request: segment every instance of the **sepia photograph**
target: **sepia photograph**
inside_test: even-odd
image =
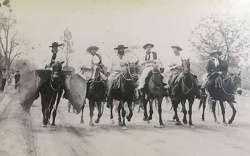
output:
[[[0,0],[0,156],[159,156],[250,156],[250,21],[250,0],[245,0]]]

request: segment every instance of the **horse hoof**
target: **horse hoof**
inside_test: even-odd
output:
[[[150,116],[146,119],[150,121],[151,119],[152,121],[152,116]]]
[[[194,129],[195,129],[195,126],[194,125],[190,125],[191,128]]]
[[[232,124],[233,121],[230,119],[228,122],[228,124]]]
[[[217,119],[214,119],[214,122],[217,122]]]
[[[187,124],[187,120],[183,120],[183,123],[186,125]]]
[[[126,117],[128,122],[132,121],[131,120],[131,117]]]
[[[143,119],[143,121],[148,121],[147,117],[144,116]]]
[[[119,127],[120,126],[123,126],[123,123],[122,122],[118,122]]]
[[[127,130],[127,128],[128,127],[124,126],[123,125],[122,130]]]
[[[55,125],[55,123],[53,123],[50,125],[54,127]]]
[[[115,124],[114,119],[110,119],[110,124]]]
[[[83,124],[84,122],[84,120],[81,120],[80,123]]]
[[[224,124],[222,125],[227,126],[227,123],[225,122],[222,123]]]
[[[202,117],[202,121],[205,121],[204,117],[203,119]]]
[[[181,125],[183,124],[179,121],[178,121],[174,124],[177,125]]]
[[[165,128],[165,126],[162,122],[160,125],[160,128]]]
[[[99,123],[99,119],[96,119],[95,122],[97,125]]]

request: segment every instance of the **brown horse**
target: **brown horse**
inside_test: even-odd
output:
[[[119,126],[124,126],[122,127],[126,128],[125,118],[126,114],[125,107],[125,101],[127,104],[129,109],[129,113],[126,118],[130,122],[133,115],[132,104],[134,97],[136,85],[138,78],[138,74],[139,70],[138,66],[138,62],[134,63],[127,63],[126,67],[125,65],[126,70],[121,74],[119,83],[120,87],[116,89],[112,89],[110,95],[109,100],[110,98],[110,110],[111,116],[110,114],[110,119],[113,120],[113,100],[117,100],[119,101],[118,110],[118,122]],[[121,120],[121,114],[122,112],[122,116],[123,120]]]
[[[165,95],[166,95],[163,82],[163,78],[165,78],[160,74],[164,72],[164,68],[161,61],[157,60],[155,62],[154,60],[153,70],[149,72],[149,73],[146,79],[146,82],[144,87],[144,91],[142,91],[142,100],[144,108],[144,115],[143,119],[144,121],[148,121],[152,120],[153,110],[153,101],[156,100],[155,102],[158,104],[159,122],[161,127],[165,127],[164,126],[162,119],[162,109],[161,104],[162,106],[162,101]],[[149,101],[150,108],[149,113],[150,113],[148,117],[147,110],[147,104]]]
[[[225,119],[225,111],[224,104],[225,100],[229,104],[233,111],[233,113],[231,117],[231,119],[229,119],[228,124],[231,124],[234,120],[236,114],[236,110],[233,103],[234,103],[234,97],[236,93],[240,94],[242,93],[241,86],[241,82],[240,73],[238,74],[229,74],[229,76],[219,82],[219,87],[215,88],[215,86],[209,86],[212,88],[210,88],[213,93],[213,98],[214,100],[212,102],[212,110],[214,115],[214,119],[216,123],[217,121],[217,119],[215,111],[216,101],[219,101],[221,108],[223,118],[223,122],[226,126],[227,123]]]
[[[65,61],[61,62],[56,62],[52,67],[51,77],[39,88],[39,91],[41,95],[41,99],[43,118],[43,124],[46,126],[48,124],[53,108],[54,108],[53,115],[52,113],[53,117],[52,126],[55,126],[55,118],[57,113],[57,109],[60,102],[61,97],[63,92],[63,81],[65,80],[62,80],[62,65],[64,62]],[[56,106],[54,107],[54,106],[56,100]]]
[[[181,86],[177,89],[175,97],[171,97],[171,99],[173,106],[175,114],[174,118],[176,119],[176,125],[182,125],[178,117],[177,111],[178,105],[181,101],[182,107],[182,111],[184,115],[183,119],[183,123],[186,124],[187,124],[187,120],[186,115],[187,115],[187,111],[185,105],[187,99],[189,103],[189,112],[188,110],[189,118],[189,125],[192,126],[193,126],[192,119],[192,108],[195,97],[195,93],[197,88],[195,86],[195,82],[193,82],[197,80],[195,78],[190,72],[190,64],[189,59],[185,60],[182,60],[182,64],[183,72],[178,75],[180,77],[179,86]]]
[[[86,97],[89,101],[90,118],[90,122],[89,125],[91,126],[95,125],[93,123],[93,119],[95,104],[97,105],[98,111],[97,119],[95,121],[96,124],[98,124],[103,113],[102,108],[102,102],[105,98],[105,94],[106,86],[104,81],[101,76],[101,69],[100,65],[96,64],[95,63],[92,67],[91,71],[91,80],[88,82],[87,87],[87,93]],[[83,123],[83,116],[84,106],[83,104],[81,115],[81,123]]]

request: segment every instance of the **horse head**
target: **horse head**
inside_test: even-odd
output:
[[[52,81],[56,80],[56,81],[60,80],[62,71],[62,65],[64,62],[63,60],[62,62],[56,61],[58,62],[54,62],[56,63],[52,65],[52,72],[51,77]]]
[[[184,74],[189,74],[190,72],[190,59],[189,58],[187,59],[181,59],[182,61],[182,67]]]
[[[237,93],[241,95],[242,94],[241,83],[241,76],[240,78],[241,73],[237,73],[239,74],[231,74],[231,78],[232,86],[234,86],[234,88],[237,92]]]
[[[153,72],[158,72],[163,73],[165,69],[162,64],[162,61],[158,60],[154,60],[153,67]]]
[[[101,68],[99,64],[93,64],[91,70],[91,80],[94,81],[101,78],[100,77]]]

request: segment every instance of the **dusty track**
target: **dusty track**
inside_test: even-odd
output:
[[[237,97],[236,109],[238,110],[235,122],[231,125],[225,126],[221,124],[214,123],[212,115],[207,109],[206,114],[206,122],[201,122],[201,111],[197,110],[198,104],[196,103],[193,108],[194,112],[193,117],[193,123],[197,126],[193,129],[188,126],[175,126],[173,123],[166,121],[172,118],[173,112],[169,110],[171,106],[164,103],[163,111],[163,117],[165,125],[165,129],[154,128],[155,125],[158,125],[158,115],[156,110],[154,110],[153,120],[149,124],[142,121],[142,112],[138,114],[135,110],[131,123],[127,123],[127,130],[122,130],[117,124],[111,125],[109,119],[109,111],[105,106],[104,114],[101,119],[100,124],[95,126],[92,130],[88,127],[89,117],[89,112],[88,107],[85,108],[84,115],[85,124],[80,124],[80,115],[67,112],[67,102],[63,100],[59,107],[58,115],[56,119],[56,127],[46,126],[45,128],[42,124],[42,116],[40,103],[40,99],[35,101],[31,109],[30,124],[26,114],[18,112],[20,108],[15,94],[5,94],[9,97],[3,99],[1,103],[2,105],[4,99],[8,103],[3,110],[1,105],[0,107],[1,118],[0,123],[1,128],[0,132],[1,138],[0,155],[36,155],[43,156],[92,155],[96,156],[119,155],[136,155],[134,156],[146,155],[150,156],[155,155],[187,155],[194,156],[209,155],[246,156],[250,155],[250,114],[250,104],[249,106],[250,97],[246,96]],[[232,112],[229,106],[226,106],[227,120],[228,120]],[[217,118],[222,122],[222,115]],[[117,121],[117,115],[115,112],[115,121]],[[178,117],[183,118],[180,112]]]

